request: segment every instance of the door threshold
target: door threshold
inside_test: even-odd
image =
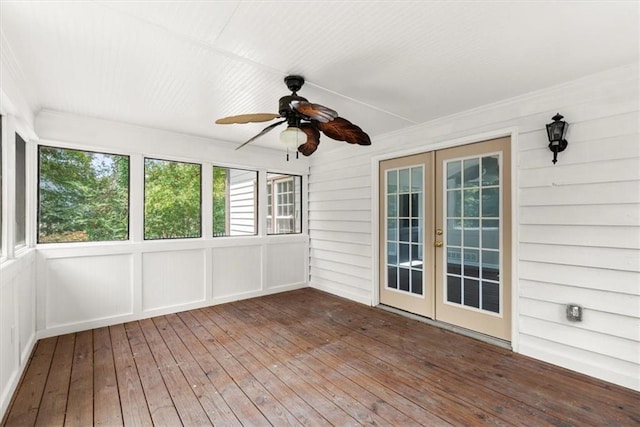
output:
[[[375,307],[393,313],[437,327],[487,343],[506,349],[513,350],[510,342],[490,336],[451,324],[439,321],[428,318],[383,304],[380,304]]]

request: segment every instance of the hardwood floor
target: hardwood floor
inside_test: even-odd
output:
[[[165,425],[169,426],[236,425],[419,425],[550,425],[563,426],[640,425],[640,393],[606,383],[388,312],[368,307],[310,289],[305,289],[40,340],[2,425],[12,426],[45,425]]]

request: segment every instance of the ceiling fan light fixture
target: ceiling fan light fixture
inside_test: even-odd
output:
[[[293,150],[297,149],[298,146],[305,143],[307,140],[307,136],[305,132],[296,127],[290,126],[283,130],[280,134],[280,141],[284,144],[289,148]]]

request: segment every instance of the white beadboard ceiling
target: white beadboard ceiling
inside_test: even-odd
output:
[[[208,137],[238,145],[269,124],[215,125],[215,118],[246,113],[278,111],[278,98],[289,93],[282,79],[288,74],[302,74],[308,81],[298,94],[338,111],[340,115],[361,126],[374,140],[376,136],[612,68],[638,62],[639,7],[637,1],[423,1],[0,1],[3,71],[14,74],[35,113],[44,109],[102,118]],[[279,148],[277,130],[256,141],[255,145]],[[323,136],[320,149],[329,149],[334,142]]]

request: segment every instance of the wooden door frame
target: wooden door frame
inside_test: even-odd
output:
[[[518,302],[519,288],[518,274],[519,238],[518,230],[519,218],[519,212],[517,208],[519,204],[518,193],[517,157],[518,153],[518,137],[519,131],[517,127],[510,127],[443,141],[406,150],[396,151],[371,157],[371,202],[372,264],[371,305],[376,306],[380,304],[380,278],[379,241],[380,237],[379,226],[379,169],[381,161],[433,151],[505,137],[509,137],[511,141],[511,207],[511,242],[512,248],[510,261],[511,265],[511,349],[518,353],[519,345],[519,306]],[[440,323],[434,320],[435,325]]]

